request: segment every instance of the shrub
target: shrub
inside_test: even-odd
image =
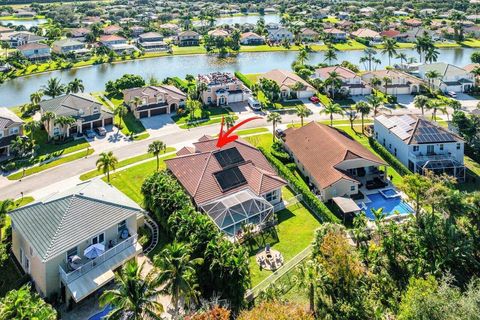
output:
[[[269,152],[265,151],[265,149],[259,146],[259,149],[276,169],[281,176],[289,182],[290,187],[296,192],[301,194],[303,200],[307,205],[310,208],[325,222],[334,222],[338,223],[340,220],[326,207],[324,203],[317,198],[307,187],[298,180],[288,167],[275,157]]]
[[[251,90],[254,85],[254,83],[253,83],[243,74],[239,72],[236,72],[234,73],[237,78],[242,81],[245,85],[246,86]]]
[[[151,241],[151,234],[150,229],[144,226],[144,227],[139,228],[138,233],[138,241],[143,248],[146,248]]]
[[[286,164],[290,162],[291,162],[291,160],[289,154],[283,151],[279,151],[271,149],[271,154],[281,161],[282,161],[282,163]]]
[[[411,171],[406,167],[394,156],[385,148],[372,137],[369,137],[369,143],[372,148],[396,170],[399,174],[403,176],[404,175],[411,174]]]

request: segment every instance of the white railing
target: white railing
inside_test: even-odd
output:
[[[61,278],[65,284],[68,284],[84,275],[95,268],[129,247],[134,246],[137,242],[137,233],[111,248],[106,251],[101,255],[94,259],[84,264],[77,269],[68,273],[59,265],[59,271]]]
[[[450,159],[455,160],[453,156],[449,153],[440,154],[422,155],[424,154],[417,155],[414,153],[410,153],[410,158],[413,158],[417,160],[417,161],[434,160],[445,160]]]

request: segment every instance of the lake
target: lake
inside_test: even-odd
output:
[[[230,72],[239,71],[243,73],[262,73],[276,68],[291,69],[291,64],[296,58],[298,52],[289,51],[285,52],[272,52],[240,53],[234,57],[223,58],[213,55],[204,55],[172,56],[130,61],[120,63],[96,65],[84,68],[72,70],[61,70],[9,80],[0,86],[0,106],[14,106],[29,102],[29,97],[31,93],[39,89],[52,77],[59,77],[64,84],[76,78],[82,79],[85,86],[85,92],[103,91],[107,81],[116,79],[127,73],[138,74],[147,79],[151,76],[155,76],[159,80],[169,77],[176,76],[183,77],[187,74],[196,75],[216,71],[226,71]],[[470,63],[470,55],[477,50],[469,48],[457,48],[453,49],[439,49],[440,54],[438,61],[450,63],[462,67]],[[346,60],[358,65],[362,69],[366,68],[358,62],[363,55],[363,51],[337,51],[338,62]],[[325,61],[323,52],[315,52],[310,55],[309,64],[317,64]],[[388,57],[377,54],[382,62],[377,68],[385,68],[388,63]],[[408,57],[414,56],[418,59],[418,55],[413,49],[401,50],[406,53]],[[399,61],[392,58],[392,64]]]
[[[257,15],[241,15],[243,16],[222,17],[217,19],[215,23],[217,25],[226,25],[224,24],[232,25],[237,24],[237,23],[241,25],[247,23],[256,25],[257,21],[263,16]],[[263,17],[266,24],[271,23],[279,23],[280,21],[280,16],[276,15],[268,14],[270,15],[264,15]]]
[[[46,23],[48,21],[45,19],[37,19],[33,20],[0,20],[0,24],[4,26],[8,26],[6,25],[11,24],[14,26],[24,25],[26,28],[27,29],[28,29],[33,26],[38,26],[38,25]]]

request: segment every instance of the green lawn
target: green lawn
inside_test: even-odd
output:
[[[128,158],[124,160],[119,161],[116,167],[118,169],[138,162],[155,157],[153,154],[149,153],[145,153],[145,154],[138,155],[134,157]],[[103,173],[97,170],[93,170],[88,172],[81,175],[79,179],[83,181],[91,179],[97,176],[103,175]],[[167,147],[165,152],[161,153],[163,154],[172,152],[176,150],[174,147]]]
[[[436,42],[435,45],[435,47],[440,48],[450,48],[461,47],[461,45],[455,42]]]
[[[275,109],[284,109],[295,108],[299,106],[303,105],[303,102],[299,100],[294,100],[292,101],[285,101],[275,102],[273,105]]]
[[[223,115],[234,114],[230,108],[214,107],[208,107],[204,109],[202,115],[202,108],[195,111],[193,123],[191,121],[190,115],[187,113],[174,115],[172,118],[179,127],[183,129],[187,129],[192,127],[203,126],[222,122],[221,121]],[[234,115],[234,120],[238,119],[238,116]],[[198,120],[199,122],[194,123]]]
[[[90,144],[83,138],[70,141],[69,142],[56,144],[52,141],[48,142],[48,135],[46,131],[42,129],[39,129],[34,131],[33,138],[39,147],[37,151],[37,155],[40,156],[48,154],[53,154],[54,156],[58,156],[63,155],[77,151],[90,147]],[[28,131],[26,134],[29,135]]]
[[[267,232],[263,235],[257,237],[254,244],[249,245],[250,251],[250,268],[252,283],[252,287],[256,285],[271,274],[271,271],[261,270],[256,261],[255,255],[258,251],[263,249],[268,242],[274,250],[278,250],[283,256],[285,261],[289,260],[299,253],[309,245],[310,245],[313,239],[314,231],[320,226],[320,222],[300,203],[291,206],[277,213],[277,217],[279,223],[276,228],[276,234]]]
[[[264,74],[260,73],[255,73],[253,74],[244,74],[244,76],[254,84],[256,84],[259,80],[259,78]]]
[[[270,133],[266,133],[264,134],[256,135],[248,137],[243,138],[256,147],[262,147],[267,150],[271,148],[273,141],[273,135]]]
[[[460,190],[469,192],[480,191],[480,164],[476,162],[468,156],[464,156],[464,161],[465,165],[467,168],[467,181],[464,183],[459,184],[458,187]]]
[[[463,46],[475,48],[480,48],[480,41],[479,39],[469,38],[461,43]]]
[[[175,55],[179,55],[196,54],[205,54],[207,53],[206,49],[202,46],[183,47],[173,46],[172,48],[174,56]]]
[[[348,41],[344,43],[340,43],[334,44],[334,47],[338,50],[342,51],[347,50],[362,50],[366,49],[366,46],[355,40],[348,40]]]

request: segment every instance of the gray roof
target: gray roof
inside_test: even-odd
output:
[[[63,39],[55,41],[54,41],[52,45],[56,45],[61,47],[66,46],[76,46],[80,45],[84,46],[85,44],[77,40],[70,38],[65,38],[67,39]]]
[[[79,109],[84,112],[90,108],[95,105],[104,112],[111,113],[111,111],[107,110],[104,106],[93,97],[91,95],[82,93],[75,94],[69,94],[54,98],[49,100],[41,101],[39,104],[43,112],[50,111],[54,113],[58,116],[65,116],[80,117]]]
[[[22,124],[23,120],[21,119],[14,113],[10,110],[6,108],[0,108],[0,129],[2,129],[6,128],[15,123]]]
[[[64,253],[73,247],[99,234],[103,231],[130,217],[142,215],[142,209],[134,202],[112,186],[107,184],[100,179],[90,180],[63,192],[59,192],[9,213],[13,223],[15,232],[19,232],[24,237],[39,256],[45,261]]]

